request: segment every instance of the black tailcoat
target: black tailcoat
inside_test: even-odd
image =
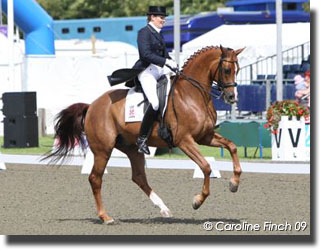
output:
[[[152,26],[148,24],[147,26],[139,30],[137,39],[139,54],[139,59],[132,68],[139,68],[143,69],[147,68],[150,64],[154,64],[163,67],[167,58],[171,59],[166,49],[165,43],[162,34],[158,33]]]
[[[137,39],[139,54],[139,60],[135,64],[131,70],[127,69],[122,69],[115,71],[112,75],[108,77],[110,84],[113,85],[123,82],[132,80],[136,76],[144,70],[151,64],[154,64],[163,67],[167,58],[171,59],[166,49],[164,40],[162,34],[159,33],[149,24],[143,28],[139,30]],[[131,86],[132,84],[131,82],[126,86]]]

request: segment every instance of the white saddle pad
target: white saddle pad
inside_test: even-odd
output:
[[[141,92],[136,92],[134,88],[131,88],[128,93],[126,98],[125,111],[125,122],[138,122],[142,121],[144,114],[143,107],[144,109],[144,103],[141,102],[144,100],[144,96]],[[169,93],[170,91],[171,84],[168,84],[167,86],[165,99],[165,103],[162,115],[163,116],[167,107]]]
[[[142,121],[144,115],[143,110],[144,104],[142,103],[139,107],[138,104],[140,104],[144,99],[144,97],[142,93],[139,93],[134,90],[134,88],[133,88],[129,90],[126,98],[125,111],[125,122],[138,122]]]

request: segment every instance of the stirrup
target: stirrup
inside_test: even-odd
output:
[[[149,149],[147,145],[147,138],[144,138],[138,137],[136,144],[138,147],[138,151],[139,153],[143,153],[149,155],[150,155],[150,153]]]

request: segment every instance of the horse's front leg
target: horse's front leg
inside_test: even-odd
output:
[[[240,181],[240,176],[242,172],[239,160],[237,153],[237,148],[235,144],[229,140],[221,136],[220,134],[215,133],[210,136],[207,136],[202,140],[199,143],[203,145],[217,147],[223,147],[227,149],[229,151],[232,158],[233,164],[233,175],[231,179],[230,178],[230,183],[229,187],[231,192],[237,192]]]
[[[210,179],[211,169],[210,165],[198,150],[198,146],[191,136],[190,137],[184,140],[183,139],[179,145],[178,145],[181,150],[186,154],[199,166],[202,171],[204,175],[204,181],[202,189],[202,192],[194,197],[193,202],[192,204],[194,209],[198,209],[203,203],[210,193]]]

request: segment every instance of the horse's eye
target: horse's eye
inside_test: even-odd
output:
[[[229,68],[225,68],[224,71],[225,74],[230,74],[231,73],[231,69]]]

